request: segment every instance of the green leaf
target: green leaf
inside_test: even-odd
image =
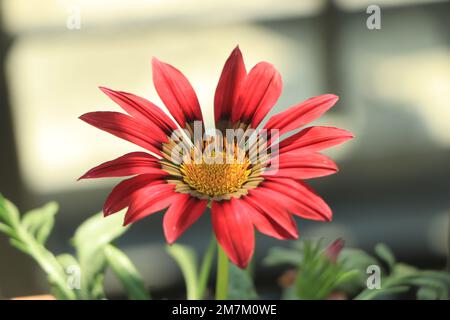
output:
[[[268,255],[264,260],[263,263],[268,266],[275,266],[284,264],[288,264],[296,266],[302,262],[303,256],[298,250],[288,249],[280,247],[270,248]]]
[[[78,299],[81,299],[80,285],[81,285],[80,281],[81,273],[81,269],[78,262],[74,256],[70,254],[62,254],[55,257],[63,269],[67,279],[67,285],[74,293]],[[60,299],[59,297],[60,293],[57,287],[53,287],[52,290],[54,296],[58,299]]]
[[[8,226],[6,224],[0,223],[0,232],[2,232],[6,234],[8,236],[13,238],[16,237],[15,233],[14,233],[13,229],[12,229]]]
[[[129,228],[122,226],[123,216],[123,212],[106,217],[103,217],[102,213],[97,214],[85,221],[76,231],[72,241],[77,253],[77,257],[79,262],[82,273],[81,290],[81,295],[83,299],[92,299],[103,298],[104,294],[102,289],[103,275],[106,268],[106,258],[104,252],[104,247],[123,234]]]
[[[362,250],[358,249],[350,248],[344,248],[339,255],[338,262],[341,263],[346,270],[357,269],[361,271],[365,274],[367,267],[371,265],[375,265],[379,264],[377,260]]]
[[[243,270],[239,268],[233,264],[229,264],[229,272],[228,295],[228,299],[235,300],[248,300],[257,299],[258,296],[253,283],[253,280],[247,270]]]
[[[196,300],[201,299],[199,289],[199,281],[197,275],[197,258],[194,250],[187,246],[176,244],[171,245],[167,245],[166,249],[169,254],[177,263],[180,268],[184,278],[187,292],[187,300]]]
[[[385,299],[389,297],[394,296],[398,294],[406,292],[410,290],[410,286],[406,285],[399,285],[395,286],[391,286],[381,289],[366,289],[364,290],[353,299],[356,300],[366,300]]]
[[[349,270],[351,271],[344,272],[342,273],[338,276],[334,285],[334,287],[337,287],[345,284],[348,282],[354,281],[352,280],[360,276],[360,271],[358,270]]]
[[[375,253],[388,265],[390,270],[392,270],[396,264],[396,260],[394,255],[390,249],[384,244],[377,244],[375,247]]]
[[[425,271],[420,271],[420,275],[423,277],[432,278],[440,281],[450,286],[450,274],[449,272],[441,271],[437,271],[423,270]]]
[[[25,214],[22,219],[22,226],[27,229],[28,232],[34,236],[39,243],[44,245],[53,227],[54,223],[54,217],[58,210],[58,205],[54,202],[50,202],[44,206],[44,207],[32,210]]]
[[[378,265],[379,263],[376,259],[364,252],[363,250],[351,248],[344,248],[339,255],[338,259],[338,263],[341,264],[343,270],[348,271],[357,270],[359,275],[355,276],[350,280],[338,285],[338,290],[346,293],[350,296],[353,296],[359,292],[366,287],[367,274],[366,273],[367,267],[371,265]]]
[[[21,224],[20,215],[16,207],[10,202],[0,195],[0,219],[2,222],[2,226],[1,231],[5,232],[10,238],[10,243],[15,247],[32,257],[46,273],[50,283],[52,286],[57,288],[60,299],[75,299],[76,295],[67,286],[65,273],[53,254],[44,247],[42,243],[36,237],[36,233],[30,232],[29,225]],[[42,232],[40,236],[41,241],[44,237],[46,232]]]
[[[438,300],[439,298],[439,294],[435,287],[424,286],[420,288],[419,289],[416,295],[418,300]]]
[[[7,225],[10,227],[15,227],[19,225],[20,223],[20,217],[19,212],[16,206],[0,194],[0,221],[2,221]]]
[[[149,300],[150,296],[145,288],[144,282],[141,276],[133,264],[125,254],[121,251],[115,247],[111,245],[107,245],[105,248],[105,254],[108,264],[111,268],[114,273],[118,278],[127,292],[130,299],[135,300]]]
[[[69,268],[73,266],[79,266],[79,264],[75,257],[73,255],[69,254],[61,254],[56,257],[58,261],[65,271],[68,267]]]
[[[200,271],[198,280],[199,284],[198,294],[200,299],[205,298],[205,293],[209,277],[211,272],[211,268],[214,258],[216,250],[216,240],[214,234],[211,238],[210,243],[205,253],[200,267]]]
[[[25,244],[19,240],[18,240],[14,238],[10,238],[10,240],[9,241],[12,246],[26,254],[30,255],[31,254],[29,250]]]

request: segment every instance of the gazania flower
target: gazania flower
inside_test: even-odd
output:
[[[243,158],[233,157],[224,162],[210,162],[202,156],[195,158],[196,151],[203,151],[211,144],[207,142],[198,143],[188,136],[194,132],[194,123],[204,121],[195,91],[185,76],[177,68],[153,58],[152,64],[154,85],[158,94],[175,121],[153,103],[135,95],[101,87],[102,91],[121,107],[127,114],[115,112],[90,112],[79,117],[85,122],[144,148],[149,152],[133,152],[102,164],[88,171],[79,179],[133,176],[119,183],[112,191],[104,205],[103,211],[106,216],[128,207],[124,223],[126,225],[167,208],[163,222],[164,233],[168,243],[172,243],[210,207],[212,224],[217,240],[232,262],[242,268],[246,267],[253,254],[255,243],[254,228],[264,234],[279,239],[294,239],[299,236],[294,216],[321,221],[330,221],[333,213],[328,206],[303,180],[334,174],[338,169],[333,161],[318,152],[353,138],[350,132],[333,127],[315,126],[304,129],[279,142],[271,136],[265,145],[267,151],[276,146],[277,152],[268,152],[266,158],[256,163],[251,161],[248,149],[243,151]],[[282,88],[281,76],[273,66],[266,62],[260,62],[247,73],[241,53],[237,46],[226,61],[215,92],[214,109],[216,127],[223,132],[227,129],[237,129],[250,130],[258,127],[279,98]],[[319,117],[336,103],[338,96],[325,94],[304,101],[270,118],[263,127],[271,132],[277,130],[280,137],[305,125]],[[188,152],[182,155],[173,152],[176,146],[174,135],[180,126],[186,133],[181,143]],[[241,144],[235,139],[226,143],[226,150],[242,151]],[[276,156],[277,170],[268,168]],[[214,156],[224,159],[225,153],[218,154],[213,152]]]

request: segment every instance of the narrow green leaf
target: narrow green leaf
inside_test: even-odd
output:
[[[279,247],[275,247],[270,249],[267,257],[263,261],[264,264],[268,266],[275,266],[283,264],[287,264],[297,266],[303,260],[303,256],[300,252],[296,250],[283,248]]]
[[[67,286],[73,291],[77,298],[81,299],[81,291],[80,293],[81,285],[81,269],[78,262],[74,256],[70,254],[62,254],[55,257],[63,269],[66,276]],[[55,290],[55,294],[59,294],[57,288]]]
[[[398,286],[394,286],[381,289],[366,289],[359,294],[359,295],[354,298],[354,300],[371,300],[385,298],[409,291],[410,290],[410,286],[404,285],[400,285]]]
[[[54,202],[50,202],[41,208],[35,209],[30,211],[23,216],[22,221],[22,226],[27,229],[28,232],[34,236],[39,243],[44,245],[53,227],[54,223],[54,217],[58,210],[58,205]]]
[[[210,243],[205,254],[204,255],[201,266],[200,270],[199,281],[199,287],[198,292],[200,300],[201,299],[205,298],[205,292],[211,271],[211,267],[213,262],[216,250],[216,239],[214,235],[211,238]]]
[[[0,232],[2,232],[8,236],[11,237],[15,238],[16,236],[13,230],[14,229],[12,229],[8,226],[6,224],[0,223]]]
[[[30,254],[30,252],[29,250],[24,243],[16,239],[12,238],[9,239],[10,243],[12,246],[26,254]]]
[[[19,225],[20,221],[19,211],[15,205],[5,198],[0,194],[0,221],[2,221],[7,225],[11,227],[15,227]]]
[[[105,218],[101,212],[86,220],[76,231],[72,241],[73,244],[76,249],[78,259],[82,273],[81,292],[83,299],[92,299],[103,298],[102,282],[104,278],[100,275],[106,270],[106,258],[104,252],[104,247],[123,234],[128,228],[122,226],[124,211],[115,214]]]
[[[396,260],[394,255],[390,249],[384,244],[377,244],[375,247],[375,252],[389,267],[391,271],[394,267],[396,263]]]
[[[202,298],[199,295],[199,282],[197,276],[197,258],[195,252],[192,248],[182,245],[174,244],[172,245],[167,245],[166,249],[169,254],[177,263],[180,268],[184,278],[187,292],[187,299],[192,300],[197,300]]]
[[[233,264],[230,264],[229,269],[228,299],[233,300],[253,300],[258,298],[258,296],[254,286],[253,281],[248,272],[239,268]]]
[[[78,262],[74,256],[70,254],[61,254],[61,255],[56,256],[57,260],[64,269],[66,269],[73,266],[79,266],[79,264]]]
[[[115,247],[111,245],[107,245],[105,248],[105,253],[108,264],[111,268],[114,273],[118,278],[121,282],[124,288],[127,292],[130,299],[135,300],[149,300],[150,296],[147,291],[145,287],[144,282],[141,276],[133,264],[125,254],[121,251]]]
[[[439,298],[439,294],[438,289],[437,291],[435,287],[426,286],[422,286],[424,287],[419,288],[416,295],[418,300],[438,300]]]
[[[334,286],[335,287],[337,287],[345,284],[348,282],[354,281],[352,280],[360,276],[360,271],[358,270],[350,270],[339,275]]]

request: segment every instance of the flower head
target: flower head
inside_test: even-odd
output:
[[[332,213],[328,205],[302,180],[334,174],[338,166],[330,159],[318,152],[324,149],[339,144],[352,138],[351,132],[332,127],[314,126],[302,130],[279,142],[279,137],[298,129],[319,117],[336,103],[338,96],[326,94],[306,100],[270,118],[261,130],[257,130],[281,94],[282,86],[281,76],[271,64],[261,61],[247,73],[241,52],[237,46],[226,61],[215,92],[214,107],[216,130],[211,134],[202,126],[203,118],[196,94],[186,77],[177,68],[153,58],[153,83],[158,94],[175,121],[150,101],[132,94],[100,87],[102,91],[127,112],[90,112],[79,117],[85,122],[144,148],[149,152],[133,152],[102,164],[88,171],[80,178],[120,177],[133,176],[115,186],[104,205],[104,214],[109,215],[128,207],[124,224],[131,223],[164,209],[168,208],[164,215],[163,226],[167,242],[172,243],[210,207],[213,228],[218,241],[233,263],[244,268],[251,259],[254,249],[254,228],[265,234],[278,239],[295,239],[299,235],[293,215],[312,220],[331,221]]]

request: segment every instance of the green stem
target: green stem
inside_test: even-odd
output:
[[[216,300],[227,300],[228,287],[229,265],[228,258],[223,250],[218,243],[218,260],[217,264],[216,287]]]
[[[18,226],[17,229],[18,234],[21,240],[25,245],[29,253],[42,268],[47,274],[50,280],[59,290],[63,294],[65,299],[70,299],[68,300],[76,299],[76,296],[73,290],[69,289],[65,277],[64,271],[63,269],[54,256],[41,245],[35,242],[34,238],[30,237],[28,233],[23,230],[21,226]]]
[[[209,245],[205,254],[202,261],[199,278],[199,283],[198,294],[200,299],[203,299],[205,295],[205,291],[208,281],[215,252],[215,248],[217,243],[214,235],[212,235]]]

